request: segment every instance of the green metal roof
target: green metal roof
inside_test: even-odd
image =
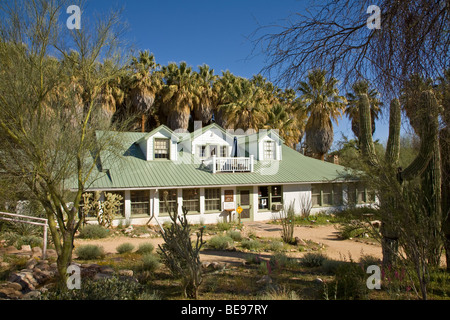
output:
[[[224,173],[214,173],[203,168],[200,161],[196,161],[193,155],[189,154],[187,163],[179,163],[168,160],[162,160],[146,161],[141,149],[135,142],[149,133],[121,133],[121,140],[123,144],[122,157],[112,157],[107,160],[102,160],[102,166],[103,172],[96,172],[87,188],[92,190],[101,189],[106,190],[123,189],[186,187],[244,185],[281,184],[325,182],[343,178],[349,174],[345,167],[307,157],[283,144],[282,150],[282,161],[272,161],[273,174],[268,174],[267,162],[255,161],[254,172]],[[105,153],[102,158],[109,158]]]

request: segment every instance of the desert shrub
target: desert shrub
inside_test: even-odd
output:
[[[217,222],[216,227],[219,231],[227,231],[231,230],[231,229],[233,226],[233,224],[229,222]]]
[[[35,247],[42,246],[43,242],[43,238],[40,237],[35,235],[24,235],[18,234],[14,232],[5,232],[2,236],[3,239],[6,240],[6,244],[9,246],[13,246],[18,249],[20,249],[22,245],[30,245],[31,247]]]
[[[134,245],[130,243],[124,243],[117,246],[116,250],[119,254],[123,254],[132,252],[134,248]]]
[[[360,259],[360,264],[365,268],[363,269],[367,269],[368,266],[375,265],[381,265],[381,262],[379,258],[373,256],[367,255],[363,255]]]
[[[273,288],[267,291],[261,296],[258,298],[261,300],[301,300],[296,292],[292,290],[288,290],[287,288],[283,287],[280,288],[276,288],[278,289]]]
[[[245,258],[247,264],[260,264],[262,260],[261,259],[259,255],[251,254],[247,254]]]
[[[230,248],[233,244],[234,242],[232,238],[228,236],[213,236],[208,242],[208,246],[211,248],[218,250],[224,250]]]
[[[250,239],[248,240],[243,240],[241,243],[242,247],[249,250],[255,251],[261,249],[263,245],[262,243],[256,240]]]
[[[269,244],[269,248],[272,252],[273,251],[277,252],[283,250],[284,246],[283,242],[279,241],[274,241]]]
[[[351,220],[351,221],[344,223],[341,224],[338,229],[339,231],[340,237],[343,239],[347,239],[360,237],[364,235],[364,234],[368,232],[368,228],[365,226],[363,222],[356,220]]]
[[[270,264],[274,269],[277,268],[282,268],[289,267],[297,265],[297,260],[295,259],[289,258],[286,254],[282,253],[275,253],[270,259]]]
[[[242,235],[240,231],[235,230],[231,230],[227,232],[227,236],[228,236],[234,240],[235,241],[241,241],[242,239]]]
[[[328,274],[336,274],[338,268],[343,264],[348,263],[348,262],[330,259],[325,259],[322,263],[321,267],[324,272]]]
[[[145,301],[149,295],[144,290],[144,286],[134,281],[128,279],[124,280],[117,277],[113,277],[109,278],[105,278],[97,280],[85,279],[81,282],[81,290],[68,290],[63,288],[59,289],[59,285],[55,287],[55,290],[51,290],[41,295],[40,299],[47,300],[140,300],[142,297]]]
[[[103,226],[97,225],[86,225],[81,229],[79,234],[79,238],[86,239],[97,239],[106,238],[109,234],[109,230],[102,227]]]
[[[338,266],[336,270],[336,274],[335,279],[331,284],[326,287],[327,292],[325,293],[329,296],[333,296],[337,299],[342,300],[357,300],[366,299],[368,295],[368,289],[366,284],[367,276],[364,269],[358,264],[352,262],[350,263],[343,263]]]
[[[91,260],[95,259],[102,258],[106,255],[105,254],[103,247],[95,245],[85,245],[78,247],[75,251],[75,252],[80,260]]]
[[[318,267],[322,266],[322,263],[327,259],[325,255],[318,253],[307,253],[301,258],[300,259],[300,263],[302,266],[309,267]]]
[[[289,244],[293,243],[293,236],[295,224],[295,218],[294,203],[290,203],[289,207],[285,207],[281,210],[279,214],[279,218],[281,222],[282,230],[281,235],[284,242]]]
[[[147,253],[148,254],[144,254],[141,259],[141,271],[148,271],[153,272],[159,268],[160,264],[159,257],[153,254]]]
[[[135,251],[139,254],[145,254],[152,253],[154,249],[154,245],[151,243],[144,243],[140,244],[137,251]]]

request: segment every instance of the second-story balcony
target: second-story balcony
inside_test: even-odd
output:
[[[204,160],[204,164],[208,166],[213,173],[222,173],[222,172],[226,173],[247,172],[253,172],[254,168],[254,158],[252,154],[250,157],[218,157],[214,156],[205,161]]]

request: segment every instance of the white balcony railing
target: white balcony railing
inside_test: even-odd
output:
[[[222,158],[214,156],[210,159],[213,173],[226,172],[253,172],[254,164],[254,158],[252,154],[250,157],[230,157]]]

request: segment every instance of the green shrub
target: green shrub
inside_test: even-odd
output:
[[[92,260],[96,259],[103,258],[105,255],[103,247],[102,247],[95,245],[85,245],[78,247],[75,251],[75,252],[80,260]]]
[[[249,250],[255,251],[260,249],[263,245],[262,243],[256,240],[251,239],[249,240],[243,240],[241,243],[242,247]]]
[[[276,288],[278,289],[273,288],[266,292],[261,296],[257,299],[264,300],[300,300],[299,296],[298,295],[295,291],[286,289],[285,287],[280,287],[282,288]]]
[[[358,264],[352,262],[350,263],[343,263],[338,266],[336,272],[335,281],[329,284],[325,289],[327,290],[326,295],[329,296],[333,296],[337,299],[350,300],[358,300],[367,298],[369,289],[367,288],[366,281],[368,276],[363,268]]]
[[[272,251],[278,252],[283,250],[284,246],[283,242],[279,241],[274,241],[269,244],[269,249]]]
[[[331,259],[326,259],[322,262],[322,266],[321,266],[323,271],[328,274],[336,274],[338,268],[343,264],[347,263],[349,262],[335,260]]]
[[[208,242],[208,246],[211,248],[218,250],[224,250],[230,248],[232,245],[233,247],[234,242],[232,238],[228,236],[213,236]]]
[[[227,236],[228,236],[234,240],[235,241],[240,241],[242,240],[242,236],[241,232],[236,230],[232,230],[227,232]]]
[[[159,258],[156,255],[147,253],[142,256],[141,261],[142,265],[141,266],[141,271],[148,271],[153,272],[159,268],[160,264]]]
[[[9,246],[13,246],[17,249],[20,249],[22,245],[29,245],[32,247],[37,247],[42,246],[43,242],[43,238],[35,235],[24,235],[18,234],[14,232],[5,232],[2,236],[3,239],[6,240],[6,244]]]
[[[307,253],[301,258],[300,259],[300,263],[302,266],[309,267],[318,267],[322,266],[322,263],[327,259],[325,255],[318,253]]]
[[[79,238],[86,239],[99,239],[108,237],[109,233],[109,230],[99,225],[86,225],[81,229],[79,234]]]
[[[143,243],[141,244],[140,244],[137,251],[136,251],[137,253],[142,255],[145,254],[152,253],[154,249],[154,245],[151,243]]]
[[[56,286],[54,290],[50,290],[42,295],[39,299],[48,300],[140,300],[141,298],[145,299],[150,296],[144,291],[145,287],[137,282],[130,280],[122,280],[117,277],[112,277],[110,278],[105,278],[97,280],[88,279],[84,279],[81,282],[81,290],[69,290]]]
[[[274,268],[282,268],[295,265],[297,264],[296,260],[288,257],[286,254],[282,253],[277,253],[273,255],[272,255],[270,259],[270,265]]]
[[[216,225],[217,229],[220,231],[229,231],[232,227],[233,225],[231,223],[227,222],[218,222]]]
[[[247,254],[245,258],[247,264],[260,264],[261,262],[262,261],[260,256],[259,255],[251,254]]]
[[[134,248],[134,245],[130,243],[124,243],[117,246],[116,250],[119,254],[123,254],[132,252]]]

